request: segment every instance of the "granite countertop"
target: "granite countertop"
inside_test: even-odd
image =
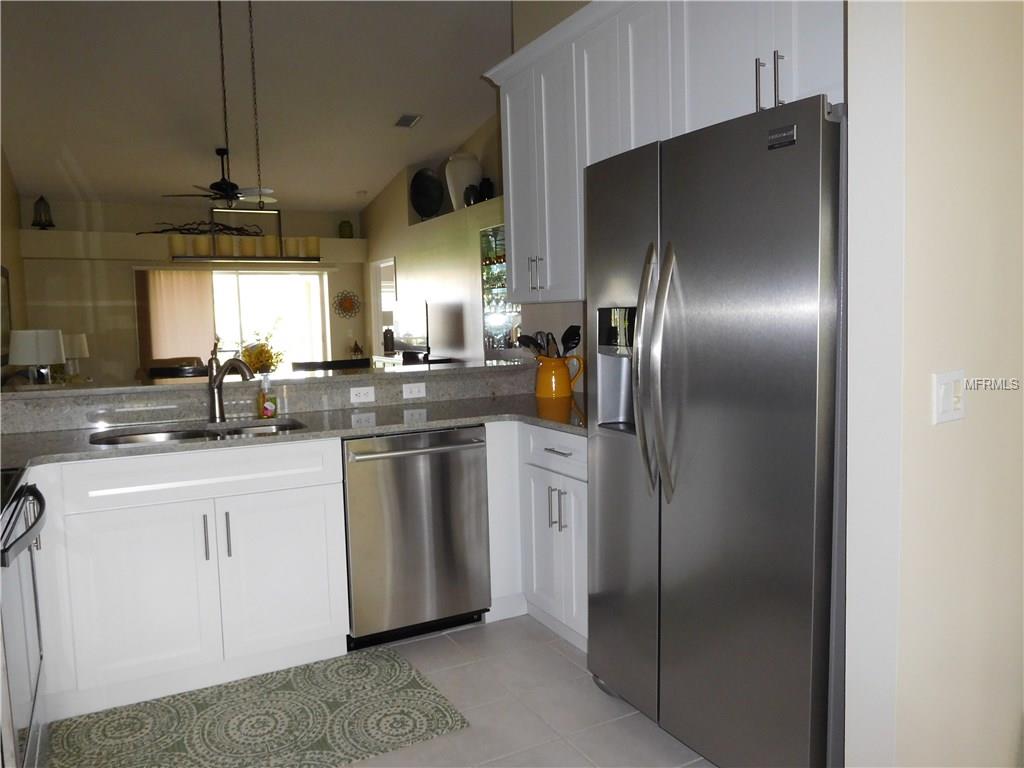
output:
[[[308,428],[283,434],[221,441],[198,439],[157,443],[108,446],[91,445],[89,437],[99,431],[126,433],[158,429],[160,425],[148,424],[142,427],[107,430],[90,429],[4,434],[0,440],[0,453],[3,468],[20,468],[35,465],[126,456],[143,455],[313,439],[371,437],[405,432],[470,426],[493,421],[519,421],[584,436],[586,431],[582,397],[577,395],[570,413],[553,401],[542,401],[530,394],[495,397],[412,403],[365,408],[281,414],[301,421]],[[171,422],[165,425],[176,429],[204,426],[204,422]],[[555,410],[547,413],[546,405]]]

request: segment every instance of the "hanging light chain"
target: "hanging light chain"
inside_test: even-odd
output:
[[[228,121],[225,67],[224,38],[222,14],[222,1],[218,0],[217,5],[217,10],[219,37],[220,68],[222,92],[222,108],[224,135],[224,146],[227,151],[225,159],[226,169],[226,178],[231,179],[230,166],[230,149],[229,144]]]
[[[252,93],[255,139],[255,145],[257,180],[258,208],[262,210],[265,206],[262,193],[260,138],[260,131],[257,101],[257,89],[253,8],[252,0],[248,1],[248,11],[250,47]]]

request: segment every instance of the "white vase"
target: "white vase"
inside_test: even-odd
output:
[[[479,185],[482,175],[482,170],[479,160],[471,153],[456,153],[449,157],[445,170],[446,179],[454,210],[465,208],[464,195],[466,187],[470,185]]]

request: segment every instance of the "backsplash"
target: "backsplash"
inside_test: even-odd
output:
[[[505,396],[533,392],[536,367],[529,361],[520,365],[506,365],[409,372],[397,370],[302,380],[280,380],[273,383],[281,414],[335,410],[395,404]],[[75,429],[90,429],[186,420],[206,420],[208,413],[208,392],[204,380],[195,384],[7,393],[2,394],[3,416],[0,431],[6,434]],[[226,417],[255,417],[258,382],[230,382],[223,386]],[[354,404],[350,401],[350,388],[374,386],[375,402]],[[404,400],[402,384],[424,382],[426,391],[425,398]]]

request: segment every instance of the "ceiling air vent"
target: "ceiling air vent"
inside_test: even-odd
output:
[[[420,114],[402,114],[398,119],[394,125],[397,127],[406,128],[412,128],[419,122],[422,117]]]

